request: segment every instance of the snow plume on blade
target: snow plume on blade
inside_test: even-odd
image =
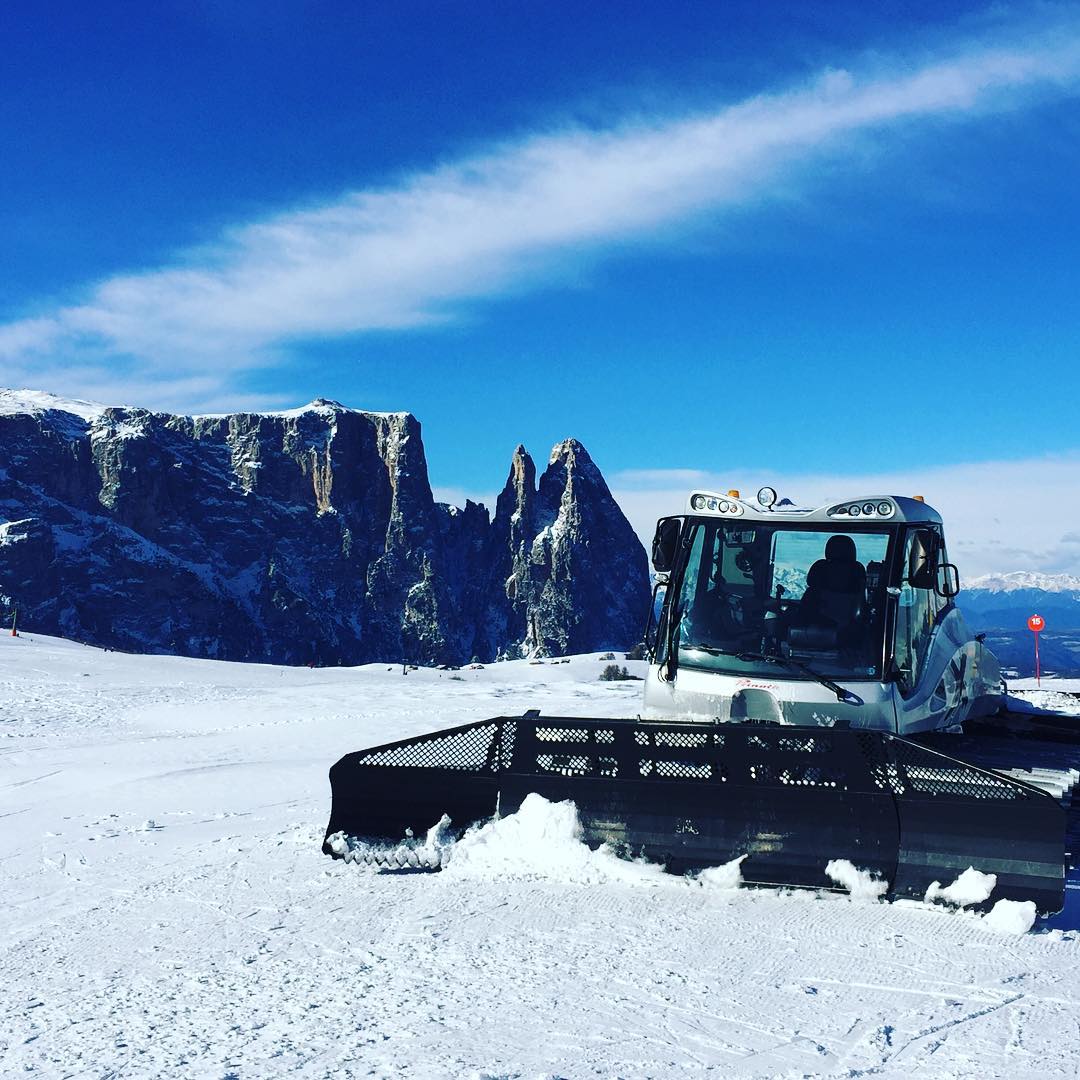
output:
[[[743,883],[741,871],[741,864],[748,856],[744,854],[729,862],[719,866],[706,868],[694,875],[694,879],[706,888],[720,890],[732,890],[740,888]]]
[[[593,851],[582,841],[582,831],[575,805],[570,801],[554,803],[532,792],[525,798],[517,812],[470,830],[454,846],[451,859],[445,871],[446,876],[475,879],[538,878],[565,883],[621,882],[663,884],[665,880],[662,866],[622,859],[605,846]]]
[[[828,862],[825,868],[826,875],[838,885],[848,890],[852,900],[863,900],[878,901],[888,892],[889,883],[868,871],[859,869],[849,861],[844,859],[836,859]]]
[[[944,888],[937,882],[932,883],[925,896],[925,902],[931,904],[937,901],[944,902],[959,909],[986,902],[990,897],[997,883],[997,875],[978,872],[974,867],[970,867],[959,875],[952,884]],[[983,926],[1002,934],[1022,935],[1030,931],[1037,917],[1036,904],[1032,901],[1016,901],[1000,898],[989,912],[981,916],[974,913],[963,913],[968,917],[978,919]]]
[[[931,884],[925,895],[925,902],[930,903],[942,901],[960,908],[982,903],[988,900],[997,882],[997,875],[978,872],[974,867],[970,867],[959,875],[952,884],[943,888],[937,880]]]
[[[149,375],[173,381],[150,406],[180,408],[186,397],[204,407],[240,371],[274,362],[297,340],[412,328],[453,318],[465,303],[581,272],[582,255],[624,250],[628,240],[665,240],[696,217],[747,207],[821,182],[824,159],[863,158],[867,139],[910,150],[912,134],[921,124],[930,137],[941,137],[941,124],[999,115],[1043,99],[1073,97],[1080,82],[1080,23],[1065,17],[1052,26],[1015,24],[1003,27],[993,40],[946,41],[935,57],[910,53],[825,70],[802,85],[768,90],[739,101],[717,100],[707,108],[617,117],[604,127],[564,124],[493,142],[479,152],[234,227],[195,251],[180,252],[166,265],[135,270],[91,284],[71,304],[0,326],[0,363],[18,379],[50,380],[45,360],[64,368],[66,384],[83,393],[111,394],[108,381],[128,387]]]

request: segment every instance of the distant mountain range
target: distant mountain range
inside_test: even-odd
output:
[[[961,594],[961,606],[970,619],[988,627],[1025,629],[1027,617],[1034,613],[1042,614],[1047,624],[1047,630],[1080,629],[1080,578],[1067,574],[1051,575],[1025,571],[1002,574],[993,574],[973,579],[965,585]]]
[[[987,640],[1006,668],[1023,678],[1034,674],[1032,633],[1027,629],[1027,617],[1037,613],[1045,619],[1046,627],[1040,638],[1040,655],[1044,672],[1080,677],[1080,578],[1066,574],[1044,574],[1027,570],[987,575],[972,579],[963,586],[958,602],[972,628],[987,633]]]

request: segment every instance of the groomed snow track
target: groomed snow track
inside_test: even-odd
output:
[[[1066,811],[1061,799],[1032,784],[962,758],[958,736],[938,747],[881,732],[773,725],[662,723],[616,719],[544,717],[534,712],[517,717],[500,717],[348,754],[330,770],[333,803],[323,851],[340,858],[354,851],[394,852],[448,814],[455,828],[516,810],[529,792],[576,803],[586,841],[662,862],[673,872],[723,864],[744,854],[743,879],[761,885],[834,888],[824,869],[829,859],[844,859],[889,881],[891,897],[922,898],[933,881],[950,882],[971,864],[998,877],[996,898],[1034,900],[1041,913],[1063,908]]]

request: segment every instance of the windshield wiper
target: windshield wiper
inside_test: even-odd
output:
[[[725,656],[738,658],[742,658],[742,654],[735,651],[722,649],[703,643],[697,643],[693,644],[680,644],[681,649],[705,652],[714,656]]]
[[[862,705],[863,701],[859,696],[846,689],[826,676],[819,673],[803,662],[771,653],[765,654],[759,652],[726,650],[703,643],[696,643],[691,645],[682,645],[681,648],[706,652],[710,655],[731,657],[744,662],[761,662],[781,665],[802,672],[836,694],[838,701],[853,705]]]
[[[826,676],[821,674],[804,662],[774,654],[751,654],[743,653],[739,659],[758,659],[768,663],[780,664],[805,673],[820,684],[832,691],[840,702],[855,705],[862,705],[863,701],[859,696],[841,686]]]

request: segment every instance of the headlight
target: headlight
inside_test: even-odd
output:
[[[861,513],[861,508],[857,505],[852,505],[849,510],[850,516],[859,516]]]
[[[761,488],[758,492],[756,497],[758,504],[764,508],[768,509],[776,502],[777,496],[775,489],[767,486]]]
[[[862,508],[863,513],[867,515],[873,515],[875,512],[875,505],[871,503],[865,503]]]
[[[892,505],[887,502],[883,502],[878,505],[878,510],[879,514],[886,516],[892,513]]]
[[[714,497],[707,500],[707,506],[709,510],[717,510],[717,501]]]
[[[729,506],[728,502],[724,500],[720,500],[718,504],[717,508],[719,512],[724,513],[728,511]]]
[[[694,510],[701,510],[705,508],[706,501],[704,496],[700,494],[695,494],[692,498],[691,505]]]

